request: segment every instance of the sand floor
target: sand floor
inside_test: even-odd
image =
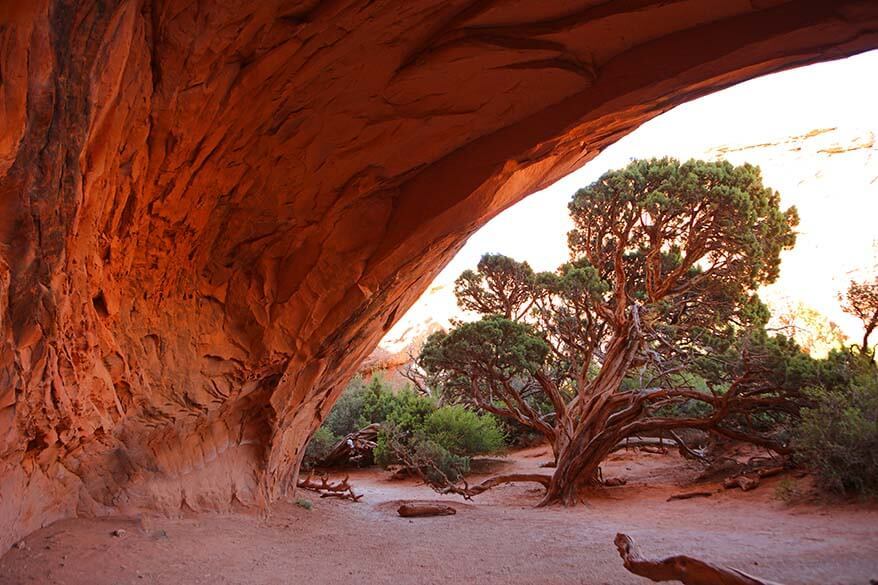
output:
[[[314,503],[311,511],[290,503],[280,503],[267,518],[245,513],[173,519],[75,519],[58,522],[26,537],[23,548],[13,548],[0,561],[0,584],[120,585],[125,584],[428,584],[432,583],[515,584],[604,584],[649,583],[626,572],[612,543],[616,532],[630,533],[650,557],[687,553],[787,584],[867,584],[878,577],[878,505],[785,503],[774,494],[779,477],[751,492],[719,491],[712,497],[667,502],[668,495],[691,489],[699,470],[675,455],[618,453],[605,468],[605,475],[626,477],[628,485],[604,490],[576,509],[535,509],[540,491],[525,485],[503,486],[466,503],[452,496],[439,496],[414,480],[393,481],[381,470],[352,471],[350,480],[364,497],[360,503],[325,499],[306,491],[298,494]],[[400,500],[445,500],[457,506],[457,516],[404,520],[395,513]],[[545,450],[529,450],[510,455],[504,462],[493,464],[494,470],[535,470],[545,458]],[[696,489],[718,489],[717,483],[706,483]],[[126,531],[121,537],[111,535],[117,528]]]

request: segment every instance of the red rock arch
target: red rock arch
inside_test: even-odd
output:
[[[762,74],[878,47],[878,4],[861,0],[597,0],[557,1],[435,0],[356,2],[109,0],[100,4],[84,0],[0,0],[0,476],[0,550],[38,525],[66,515],[138,510],[223,509],[234,502],[265,503],[281,494],[295,472],[304,440],[332,404],[347,376],[473,232],[496,213],[583,164],[642,122],[686,100]]]

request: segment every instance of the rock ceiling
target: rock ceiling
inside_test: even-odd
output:
[[[293,479],[307,435],[325,415],[350,373],[471,234],[499,211],[580,166],[640,123],[686,100],[758,75],[878,47],[878,3],[860,0],[408,0],[298,2],[271,0],[0,0],[0,552],[21,535],[59,517],[150,509],[171,513],[270,504]]]

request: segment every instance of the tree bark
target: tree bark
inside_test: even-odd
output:
[[[644,558],[632,538],[624,534],[618,533],[614,541],[626,569],[635,574],[649,579],[655,582],[672,581],[679,581],[687,585],[779,585],[778,583],[752,576],[736,569],[719,566],[692,557],[680,555],[658,560]]]

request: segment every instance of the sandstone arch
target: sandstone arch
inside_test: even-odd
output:
[[[878,5],[868,0],[578,0],[574,2],[527,0],[306,1],[0,0],[0,552],[22,534],[61,516],[112,511],[210,509],[269,501],[282,493],[296,470],[303,440],[327,411],[348,375],[474,230],[505,207],[573,170],[640,123],[686,100],[757,75],[878,47]]]

